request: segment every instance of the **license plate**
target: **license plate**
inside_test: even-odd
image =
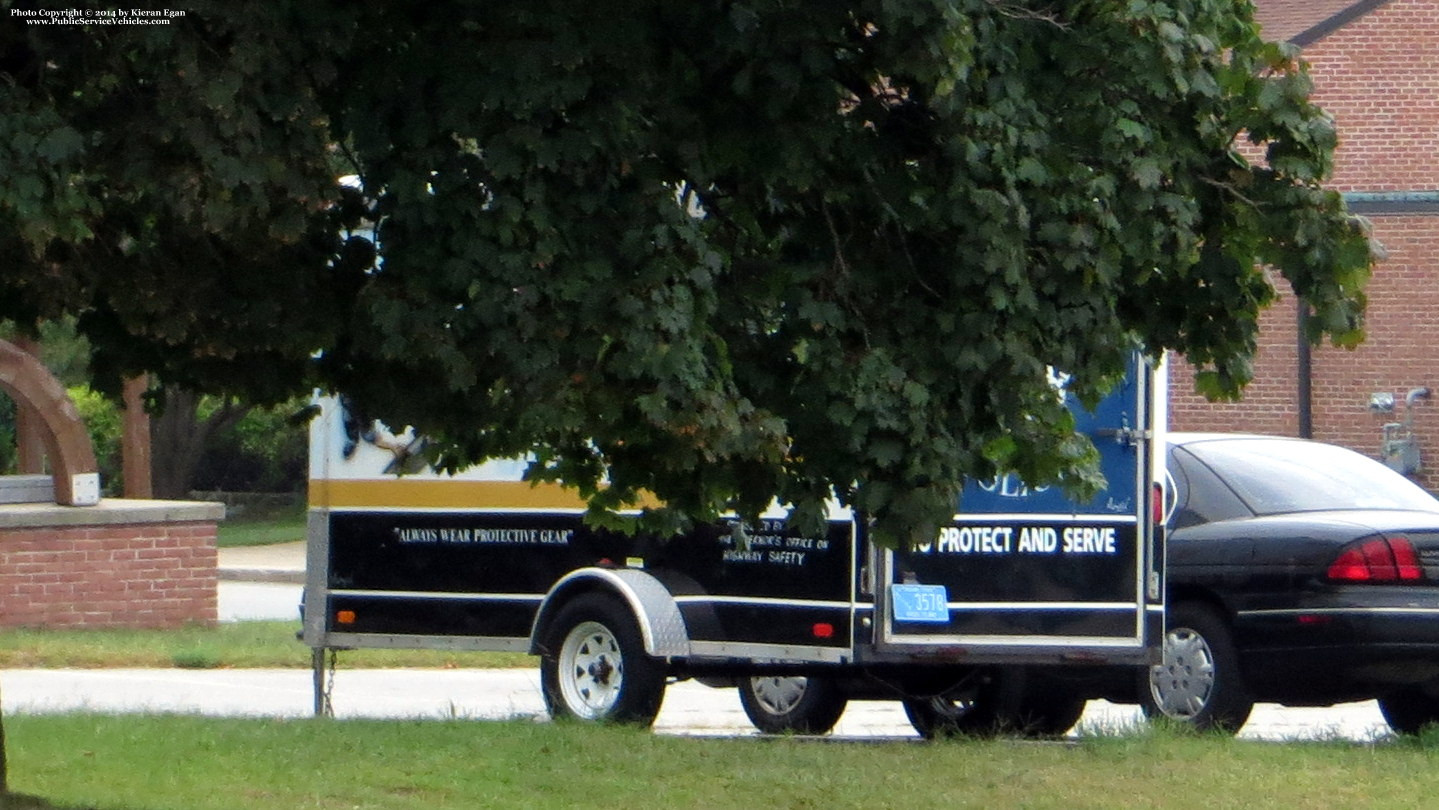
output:
[[[891,584],[890,591],[893,613],[895,622],[930,623],[948,623],[949,619],[947,591],[943,585]]]

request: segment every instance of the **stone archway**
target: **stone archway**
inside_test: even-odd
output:
[[[11,396],[20,408],[27,408],[40,422],[43,443],[51,464],[56,503],[70,506],[93,505],[99,501],[98,469],[92,443],[76,408],[62,385],[37,358],[10,342],[0,340],[0,389]]]

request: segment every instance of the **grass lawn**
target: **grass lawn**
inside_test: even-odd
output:
[[[878,743],[789,739],[673,737],[633,728],[507,721],[372,721],[220,719],[188,716],[76,715],[6,717],[12,791],[11,807],[73,810],[203,810],[210,808],[569,808],[593,807],[834,810],[888,808],[1206,808],[1412,808],[1426,806],[1439,791],[1439,737],[1362,745],[1343,743],[1264,743],[1151,729],[1087,738],[1074,743],[1029,743],[1010,740]]]
[[[0,668],[149,668],[153,667],[228,668],[302,668],[310,666],[310,649],[295,639],[299,622],[259,621],[220,624],[214,627],[190,627],[174,630],[0,630]],[[364,649],[340,652],[341,662],[345,667],[450,667],[454,668],[537,667],[537,659],[524,654]]]
[[[229,516],[218,524],[217,545],[221,548],[270,544],[305,540],[306,531],[306,506],[301,505],[280,509],[251,509]]]

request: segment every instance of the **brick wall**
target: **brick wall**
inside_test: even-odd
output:
[[[1315,80],[1315,98],[1335,119],[1340,135],[1333,186],[1349,192],[1439,191],[1439,0],[1393,0],[1303,49]],[[1417,478],[1431,489],[1439,489],[1439,216],[1389,213],[1368,215],[1388,256],[1377,265],[1369,288],[1365,343],[1353,352],[1324,346],[1314,350],[1312,370],[1312,419],[1315,438],[1338,443],[1377,457],[1384,422],[1402,420],[1404,395],[1413,387],[1434,387],[1435,398],[1416,407],[1414,425],[1428,469]],[[1192,371],[1179,359],[1171,369],[1171,427],[1180,430],[1233,430],[1298,435],[1297,359],[1294,299],[1286,295],[1262,317],[1255,380],[1241,403],[1210,404],[1193,393]],[[1391,392],[1400,404],[1394,414],[1376,416],[1367,409],[1371,393]]]
[[[1296,307],[1292,296],[1282,296],[1279,301],[1261,314],[1259,352],[1255,362],[1256,373],[1242,400],[1234,403],[1211,403],[1195,392],[1193,383],[1194,371],[1180,356],[1171,359],[1170,378],[1169,427],[1174,430],[1197,431],[1242,431],[1296,436],[1298,421],[1297,378]]]
[[[178,516],[174,504],[160,507],[163,514],[126,509],[136,502],[106,500],[99,506],[79,509],[46,505],[11,506],[0,509],[0,627],[93,627],[170,628],[190,624],[210,625],[217,621],[216,509]],[[57,514],[71,525],[57,524],[47,516]]]
[[[1375,234],[1390,254],[1377,268],[1368,288],[1367,339],[1359,348],[1348,350],[1325,345],[1312,351],[1312,418],[1314,438],[1341,444],[1377,458],[1383,423],[1402,419],[1404,395],[1414,387],[1433,387],[1435,398],[1417,403],[1413,428],[1421,443],[1428,469],[1419,478],[1428,488],[1439,489],[1439,216],[1387,216],[1374,218]],[[1255,379],[1239,403],[1210,403],[1193,393],[1193,371],[1178,358],[1171,369],[1170,425],[1175,430],[1248,431],[1298,436],[1296,307],[1292,296],[1286,295],[1261,317],[1261,337]],[[1390,392],[1400,404],[1393,415],[1375,415],[1367,408],[1371,393]]]
[[[1353,191],[1439,190],[1439,0],[1393,0],[1302,49],[1302,57],[1309,62],[1315,85],[1314,99],[1334,118],[1340,135],[1333,179],[1336,188]]]

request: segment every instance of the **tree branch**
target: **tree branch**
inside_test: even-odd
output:
[[[1025,19],[1048,23],[1058,28],[1067,30],[1070,26],[1067,22],[1062,21],[1058,13],[1051,8],[1040,10],[1028,9],[1017,0],[987,0],[985,1],[999,13],[1004,16],[1016,19]]]

